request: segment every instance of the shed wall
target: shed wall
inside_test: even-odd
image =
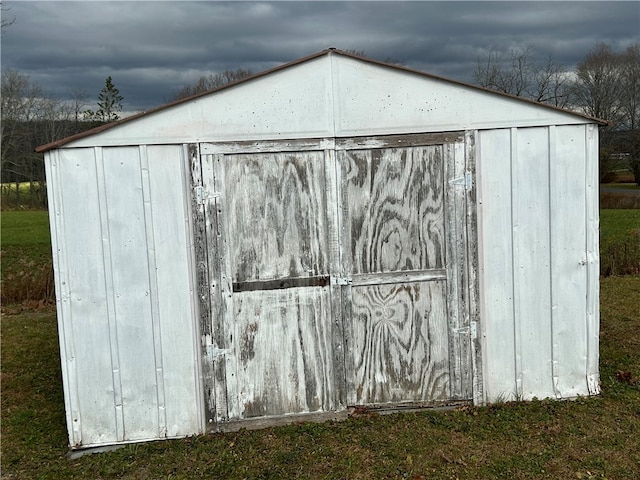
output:
[[[481,284],[481,315],[483,327],[486,401],[492,401],[551,397],[565,398],[598,393],[598,280],[597,129],[592,125],[575,125],[489,130],[479,132],[478,193]]]
[[[200,395],[198,391],[198,364],[194,338],[195,316],[192,312],[189,231],[185,219],[189,218],[184,192],[182,146],[141,146],[137,147],[91,148],[51,151],[45,158],[49,194],[62,364],[70,445],[87,446],[187,435],[200,430]]]

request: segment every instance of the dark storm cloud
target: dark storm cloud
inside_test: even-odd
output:
[[[332,46],[363,51],[372,58],[399,61],[410,67],[464,81],[471,81],[476,61],[493,50],[506,51],[511,47],[533,45],[541,59],[550,55],[572,69],[597,42],[606,42],[618,51],[640,40],[640,8],[637,2],[228,2],[25,2],[8,0],[9,16],[17,18],[15,24],[8,28],[2,38],[2,67],[17,69],[59,96],[67,95],[70,87],[85,89],[93,100],[109,74],[125,98],[125,108],[131,110],[146,109],[168,101],[174,91],[203,75],[240,67],[261,71]]]

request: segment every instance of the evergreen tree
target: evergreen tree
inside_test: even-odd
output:
[[[119,90],[114,85],[112,81],[112,77],[108,76],[105,81],[105,85],[98,96],[98,110],[95,112],[88,110],[84,113],[87,120],[97,120],[103,122],[108,122],[117,120],[121,117],[117,113],[122,111],[122,103],[123,97],[119,94]]]

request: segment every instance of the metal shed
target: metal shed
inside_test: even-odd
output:
[[[310,419],[339,418],[355,407],[386,410],[546,397],[567,398],[598,393],[598,127],[600,120],[330,49],[217,90],[181,101],[39,148],[45,152],[66,415],[71,448],[86,448]]]

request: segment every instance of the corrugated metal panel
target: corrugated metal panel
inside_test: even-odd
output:
[[[107,291],[105,283],[105,267],[98,190],[87,186],[96,184],[97,173],[93,150],[53,151],[47,158],[47,183],[49,192],[54,266],[56,274],[56,292],[65,398],[68,404],[67,419],[70,445],[74,446],[86,443],[110,443],[118,440],[115,411],[114,366],[110,350],[109,310],[107,304]],[[91,432],[84,429],[85,424],[91,426]]]
[[[189,210],[183,188],[187,181],[182,175],[186,162],[178,146],[148,146],[149,204],[153,234],[152,253],[155,257],[155,273],[152,269],[149,274],[157,277],[157,325],[154,331],[155,340],[161,353],[156,361],[157,367],[161,367],[165,393],[165,434],[161,430],[158,435],[171,437],[188,435],[201,430],[202,398],[197,389],[200,374],[196,348],[196,319],[192,317],[193,290],[189,283],[190,277],[191,230]]]
[[[588,376],[595,371],[592,352],[597,352],[596,319],[588,314],[588,309],[595,309],[593,296],[597,289],[598,276],[588,275],[587,261],[597,265],[597,255],[586,239],[598,237],[592,218],[594,210],[588,198],[598,193],[593,185],[585,187],[585,179],[593,177],[591,164],[598,164],[594,152],[594,140],[588,140],[589,126],[551,126],[543,128],[507,129],[480,132],[480,187],[479,208],[480,212],[482,317],[484,321],[484,364],[488,401],[551,397],[564,398],[593,393],[587,383]]]
[[[47,172],[50,191],[61,346],[71,446],[88,446],[182,435],[200,430],[197,366],[194,360],[190,288],[188,234],[185,224],[181,147],[153,147],[101,148],[57,151],[47,156]]]

